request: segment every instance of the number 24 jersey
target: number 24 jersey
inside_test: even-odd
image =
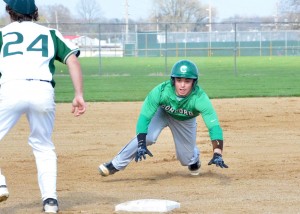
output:
[[[11,80],[22,79],[38,79],[52,81],[53,75],[55,71],[54,61],[57,60],[63,63],[65,63],[69,55],[75,53],[79,57],[79,50],[77,46],[69,41],[64,39],[61,33],[57,30],[40,25],[30,21],[23,22],[13,22],[6,26],[0,29],[0,84]]]

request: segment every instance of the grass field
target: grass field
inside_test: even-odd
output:
[[[233,57],[190,57],[189,59],[195,62],[200,70],[199,83],[211,98],[253,97],[300,96],[300,64],[299,57],[237,57],[235,61]],[[127,57],[125,58],[80,58],[81,63],[84,76],[84,83],[85,97],[86,101],[142,101],[146,95],[153,87],[161,82],[169,79],[171,68],[174,63],[183,58],[168,58],[167,60],[163,57],[155,58]],[[56,65],[57,69],[54,78],[57,82],[56,89],[56,102],[69,102],[73,97],[73,91],[71,82],[65,65],[58,63]]]

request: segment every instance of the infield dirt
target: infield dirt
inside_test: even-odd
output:
[[[58,157],[58,181],[57,185],[60,207],[60,213],[67,214],[87,213],[98,214],[113,213],[117,204],[132,200],[143,199],[164,199],[176,201],[181,204],[180,209],[175,209],[170,213],[184,213],[188,214],[209,213],[300,213],[300,97],[294,97],[290,98],[260,98],[216,99],[212,100],[219,117],[220,122],[224,132],[224,159],[229,168],[223,169],[206,165],[212,156],[212,150],[207,131],[200,116],[198,120],[197,143],[201,151],[201,172],[199,176],[194,177],[189,174],[187,167],[183,167],[176,159],[174,146],[171,134],[168,128],[163,131],[155,145],[148,147],[154,156],[138,163],[132,162],[125,170],[108,177],[101,177],[98,172],[98,165],[113,158],[126,143],[135,135],[135,125],[142,102],[89,103],[86,114],[76,119],[70,112],[72,107],[69,103],[57,105],[55,129],[53,137]],[[20,121],[6,137],[0,142],[0,166],[6,178],[10,196],[7,201],[0,203],[0,214],[24,214],[42,213],[42,208],[34,158],[31,149],[27,143],[29,130],[26,118],[22,117]]]

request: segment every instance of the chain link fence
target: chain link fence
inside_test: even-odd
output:
[[[121,24],[66,24],[60,23],[58,24],[48,24],[49,27],[58,28],[63,34],[67,38],[78,45],[81,49],[83,57],[170,57],[174,56],[176,57],[199,56],[203,57],[218,56],[296,56],[300,55],[300,30],[296,29],[300,26],[300,23],[212,23],[208,24],[186,23],[169,23],[165,24],[153,23],[129,24],[119,23]]]
[[[165,65],[170,57],[232,57],[236,63],[236,58],[242,56],[300,56],[300,22],[268,23],[248,22],[246,23],[140,23],[136,24],[116,23],[112,24],[106,23],[53,23],[43,24],[46,26],[57,29],[64,35],[64,37],[79,46],[81,50],[81,57],[96,57],[99,61],[99,69],[101,70],[104,66],[101,62],[101,58],[112,57],[134,57],[138,58],[143,57],[158,57]]]

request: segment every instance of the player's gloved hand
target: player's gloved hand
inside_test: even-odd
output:
[[[214,153],[213,158],[209,161],[208,165],[214,164],[218,167],[224,168],[228,168],[228,167],[224,162],[221,154],[217,153]]]
[[[152,153],[147,149],[146,142],[146,134],[142,133],[143,134],[138,134],[137,138],[138,140],[138,148],[135,159],[136,162],[143,160],[141,159],[146,159],[146,155],[148,154],[149,156],[153,157]]]

